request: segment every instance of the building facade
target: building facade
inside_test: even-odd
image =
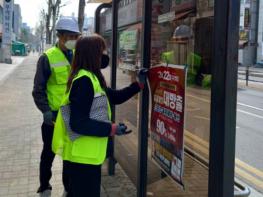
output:
[[[240,40],[239,59],[239,63],[242,65],[247,66],[255,65],[255,64],[263,66],[263,1],[247,0],[241,0],[240,15]]]
[[[259,1],[259,14],[258,18],[259,16],[258,23],[258,40],[257,57],[257,63],[260,63],[258,64],[263,65],[263,1]]]
[[[3,19],[3,0],[0,0],[0,47],[1,49],[2,37],[2,33]]]
[[[173,50],[174,58],[181,61],[176,63],[185,63],[189,51],[195,51],[203,57],[204,63],[204,72],[208,72],[210,71],[209,67],[211,63],[210,52],[209,47],[202,47],[202,45],[212,45],[213,8],[214,4],[214,0],[198,0],[176,1],[168,0],[164,1],[152,0],[153,7],[152,38],[152,51],[151,49],[153,63],[160,61],[161,54],[166,50]],[[142,17],[142,0],[122,0],[119,4],[118,23],[119,29],[118,60],[118,67],[129,70],[134,70],[141,66],[140,59],[140,48]],[[198,42],[195,42],[194,39],[189,39],[186,45],[175,43],[172,37],[175,30],[180,24],[185,24],[191,27],[193,34],[198,34],[197,38],[199,38]],[[108,9],[101,14],[101,22],[100,27],[101,33],[107,40],[110,46],[111,16],[111,9]],[[211,34],[204,36],[200,36],[207,30]],[[179,47],[181,51],[176,51]]]
[[[13,28],[14,36],[14,40],[19,40],[21,37],[21,33],[22,21],[21,10],[20,5],[16,4],[14,4],[14,8],[13,21]]]

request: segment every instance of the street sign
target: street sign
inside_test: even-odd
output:
[[[4,1],[3,18],[3,34],[2,41],[3,45],[11,45],[12,37],[12,27],[13,9],[13,0],[6,0]]]

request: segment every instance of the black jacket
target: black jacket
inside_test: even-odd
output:
[[[109,136],[111,132],[111,123],[90,119],[89,116],[90,111],[94,96],[93,86],[91,81],[88,77],[84,76],[74,81],[71,90],[69,97],[70,103],[71,112],[70,117],[70,125],[73,131],[79,134],[91,136],[95,136],[104,137]],[[106,88],[106,93],[110,103],[112,105],[120,104],[126,101],[140,91],[140,85],[136,82],[125,88],[118,90],[114,90],[110,88]]]

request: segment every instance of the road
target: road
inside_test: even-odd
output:
[[[236,144],[236,156],[245,162],[263,171],[263,159],[262,155],[263,143],[263,92],[247,89],[239,89],[238,92],[237,115]]]
[[[253,187],[263,193],[263,156],[262,158],[263,143],[263,91],[258,91],[250,89],[238,89],[237,115],[236,140],[236,163],[239,168],[236,168],[236,174]]]
[[[263,159],[262,155],[263,145],[263,102],[263,91],[243,88],[238,88],[237,107],[237,116],[236,139],[236,176],[254,188],[263,193]],[[186,110],[187,114],[186,118],[185,145],[205,159],[208,160],[209,151],[209,143],[208,145],[210,129],[210,95],[209,91],[194,89],[196,88],[191,88],[186,91],[187,105]]]

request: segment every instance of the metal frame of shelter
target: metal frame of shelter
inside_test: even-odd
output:
[[[234,187],[235,147],[236,125],[237,78],[237,69],[239,20],[240,0],[215,0],[214,13],[214,41],[212,74],[213,78],[212,83],[210,135],[210,146],[209,155],[210,159],[209,166],[209,174],[208,197],[229,197],[234,196]],[[148,128],[148,113],[141,114],[149,109],[149,90],[145,88],[140,97],[138,149],[137,194],[138,197],[145,197],[147,190],[147,156],[148,138],[147,134]],[[111,63],[112,67],[111,72],[111,86],[114,90],[116,86],[117,41],[118,21],[118,6],[119,0],[89,0],[89,3],[103,3],[97,8],[95,19],[95,32],[98,33],[100,32],[99,16],[102,9],[112,7],[112,38]],[[142,57],[141,61],[144,68],[149,68],[151,55],[150,53],[151,43],[151,32],[152,0],[144,0],[143,6],[142,39]],[[114,141],[112,138],[109,149],[109,174],[113,176],[115,163],[114,154]],[[244,193],[238,196],[249,196],[249,190]],[[113,107],[113,120],[115,120],[115,110]]]

